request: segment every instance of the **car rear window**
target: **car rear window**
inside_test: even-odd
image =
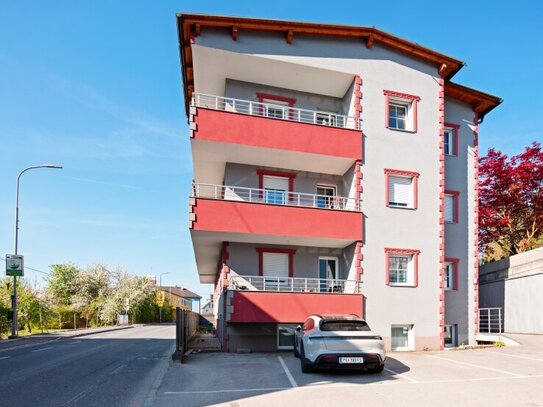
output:
[[[366,322],[362,321],[328,321],[322,323],[320,327],[321,331],[370,331],[370,328]]]

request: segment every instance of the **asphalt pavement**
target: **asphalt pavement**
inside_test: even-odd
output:
[[[175,327],[171,325],[145,325],[129,329],[104,332],[85,336],[28,342],[9,348],[0,349],[0,406],[20,407],[29,406],[145,406],[156,384],[157,379],[168,365],[173,350],[175,339]]]

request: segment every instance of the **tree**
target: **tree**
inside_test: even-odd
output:
[[[484,260],[494,260],[519,253],[536,247],[542,242],[543,232],[543,153],[540,143],[534,142],[521,153],[510,158],[499,150],[489,149],[488,154],[480,158],[479,167],[480,174],[479,195],[479,206],[480,248],[484,255]]]
[[[74,296],[78,293],[79,289],[77,282],[82,271],[74,265],[70,264],[56,264],[51,266],[51,276],[47,281],[47,290],[51,297],[53,304],[60,306],[69,306],[73,303]]]

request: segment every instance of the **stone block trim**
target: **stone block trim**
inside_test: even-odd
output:
[[[445,146],[444,140],[445,132],[445,90],[445,82],[443,78],[439,78],[439,140],[438,144],[439,148],[439,243],[439,278],[439,305],[440,349],[444,350],[444,336],[445,314],[445,213],[444,209],[445,203]]]
[[[476,112],[474,118],[474,128],[473,126],[474,144],[473,150],[474,158],[474,216],[474,237],[473,258],[474,274],[473,278],[474,290],[474,327],[475,333],[479,333],[479,269],[478,246],[479,222],[478,218],[479,214],[479,184],[478,180],[479,176],[478,163],[479,156],[478,151],[478,126],[479,118]]]

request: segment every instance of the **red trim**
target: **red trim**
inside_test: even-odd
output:
[[[263,253],[281,253],[289,255],[289,277],[294,277],[294,256],[297,250],[293,249],[289,249],[269,248],[257,247],[256,250],[259,255],[259,276],[263,276]]]
[[[259,100],[260,103],[263,103],[263,99],[268,99],[288,103],[290,107],[293,107],[297,99],[293,98],[276,95],[265,93],[257,92],[256,95]]]
[[[479,223],[479,179],[479,173],[478,160],[479,156],[478,151],[478,126],[479,118],[477,113],[475,112],[473,133],[474,137],[473,159],[474,171],[473,179],[475,191],[474,196],[474,210],[475,214],[474,219],[474,237],[473,257],[474,273],[473,277],[474,291],[474,330],[477,334],[479,330],[479,314],[478,316],[479,307],[478,303],[479,299],[479,286],[478,282],[479,270],[478,247]]]
[[[444,276],[445,248],[445,225],[444,214],[445,184],[445,165],[444,142],[445,105],[445,82],[443,78],[439,78],[439,115],[438,119],[439,129],[439,179],[439,222],[438,226],[439,234],[439,276],[440,276],[438,289],[439,291],[439,307],[440,349],[444,350],[445,301]]]
[[[414,282],[413,286],[406,285],[409,287],[418,287],[418,280],[419,282],[418,273],[418,255],[420,254],[420,250],[414,249],[389,248],[388,248],[385,248],[385,284],[390,287],[390,277],[389,258],[390,254],[407,254],[413,256],[414,266]]]
[[[259,188],[260,190],[264,189],[263,184],[263,176],[271,176],[287,178],[289,179],[289,200],[292,201],[293,197],[292,193],[294,192],[294,179],[297,175],[295,173],[285,172],[273,171],[259,169],[256,171],[259,177]],[[260,198],[262,198],[262,192],[260,192]]]
[[[421,101],[419,96],[403,93],[390,90],[383,90],[385,97],[385,127],[389,129],[389,112],[390,96],[408,101],[411,101],[412,105],[413,120],[412,123],[412,129],[406,129],[407,131],[411,131],[416,134],[418,130],[418,101]],[[394,129],[391,130],[403,130],[401,129]]]
[[[445,122],[444,125],[445,127],[453,129],[454,140],[453,141],[453,154],[451,155],[448,156],[458,156],[458,136],[460,125],[458,124],[451,123]]]
[[[454,270],[453,275],[454,273],[453,280],[453,286],[452,291],[458,291],[458,279],[459,261],[461,261],[457,258],[449,258],[445,257],[445,263],[449,263],[453,264]]]
[[[411,171],[392,169],[384,168],[385,178],[385,205],[390,208],[389,195],[389,175],[398,176],[413,177],[413,208],[403,208],[406,209],[418,209],[418,178],[420,175],[420,173]],[[401,207],[397,207],[401,209]]]
[[[453,222],[449,222],[452,223],[456,223],[456,225],[459,221],[459,197],[460,193],[459,191],[451,190],[445,190],[444,193],[446,195],[452,196],[453,198],[454,211],[453,216]]]

